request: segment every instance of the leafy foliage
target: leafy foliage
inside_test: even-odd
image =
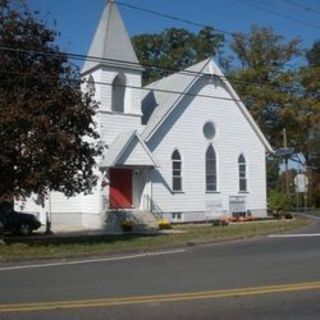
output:
[[[307,167],[308,165],[311,180],[310,185],[310,196],[314,204],[318,207],[320,206],[320,40],[318,40],[306,54],[308,65],[301,68],[299,75],[301,84],[303,88],[303,101],[302,106],[304,110],[307,110],[307,117],[305,117],[305,122],[308,127],[308,138],[305,143],[303,153]]]
[[[292,205],[292,200],[290,196],[284,192],[277,189],[273,189],[275,190],[271,190],[268,199],[268,204],[269,208],[273,214],[273,215],[278,216],[284,214],[289,211]]]
[[[306,57],[310,65],[315,67],[319,67],[320,65],[320,40],[319,40],[314,43],[312,48],[307,52]]]
[[[279,173],[280,159],[277,157],[276,157],[271,156],[267,157],[267,189],[268,191],[272,190],[281,186],[280,171]]]
[[[147,66],[157,66],[152,68],[147,67],[143,77],[144,84],[152,82],[178,70],[180,70],[207,58],[212,55],[216,54],[218,50],[222,47],[224,39],[222,35],[215,33],[213,28],[207,27],[202,29],[196,34],[184,29],[171,28],[165,30],[159,34],[144,34],[133,37],[132,40],[136,53],[141,64]]]
[[[305,147],[305,156],[307,163],[307,165],[316,167],[319,172],[320,170],[320,145],[319,141],[320,133],[320,41],[313,44],[313,47],[307,52],[306,56],[308,61],[308,65],[301,68],[300,75],[301,84],[304,90],[303,103],[303,107],[308,110],[308,119],[309,132],[308,141]]]
[[[93,173],[94,157],[99,154],[99,147],[95,141],[98,137],[94,129],[93,117],[95,113],[96,104],[92,102],[90,96],[81,93],[78,70],[68,60],[67,56],[59,52],[59,48],[54,43],[57,34],[52,30],[48,29],[35,13],[32,13],[24,6],[13,0],[1,2],[0,23],[0,142],[1,149],[0,158],[0,199],[9,199],[28,196],[32,192],[43,194],[48,190],[55,190],[60,191],[69,196],[82,191],[90,190],[96,179]]]
[[[231,75],[233,79],[233,84],[247,107],[269,140],[275,148],[282,146],[282,129],[286,128],[289,146],[295,148],[293,159],[299,162],[304,158],[304,164],[318,171],[320,170],[320,146],[319,142],[320,130],[320,68],[319,64],[320,58],[320,42],[316,42],[306,54],[308,64],[301,67],[293,67],[296,58],[303,57],[299,39],[295,39],[285,42],[282,36],[275,34],[271,28],[253,26],[249,37],[239,33],[231,44],[236,58]],[[268,171],[268,189],[279,187],[276,177],[276,164],[268,162]],[[314,194],[318,194],[319,182],[317,172],[313,172],[312,189]]]
[[[231,74],[233,78],[232,82],[243,101],[273,146],[278,147],[282,144],[282,139],[281,132],[284,127],[287,128],[288,136],[293,137],[297,127],[297,122],[296,113],[300,102],[294,91],[289,87],[296,84],[296,72],[289,68],[287,65],[300,55],[300,50],[299,48],[300,40],[296,38],[288,42],[284,41],[282,36],[274,33],[271,28],[253,26],[249,36],[239,33],[235,37],[231,45],[236,58],[236,62],[233,67]]]

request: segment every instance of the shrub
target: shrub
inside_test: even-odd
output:
[[[292,200],[290,196],[284,192],[277,190],[271,190],[268,199],[268,206],[271,212],[274,217],[280,217],[288,213],[292,205]]]

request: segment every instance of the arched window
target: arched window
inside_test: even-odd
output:
[[[239,174],[239,191],[247,191],[247,173],[246,162],[245,158],[242,153],[238,158]]]
[[[217,171],[216,158],[216,154],[214,149],[212,145],[210,145],[207,150],[206,153],[206,191],[210,192],[211,191],[217,191]]]
[[[91,96],[93,96],[95,93],[95,84],[94,79],[92,75],[90,75],[87,81],[87,85],[86,87],[87,93]]]
[[[172,162],[172,190],[175,191],[182,191],[182,162],[180,154],[178,150],[175,150],[173,153],[171,158]]]
[[[113,112],[122,113],[124,112],[125,101],[126,83],[126,79],[124,75],[122,74],[118,74],[113,81],[112,86],[112,110]]]

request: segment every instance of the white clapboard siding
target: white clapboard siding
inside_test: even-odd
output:
[[[246,197],[247,209],[265,210],[266,204],[265,148],[255,132],[242,114],[234,101],[214,99],[200,96],[195,97],[187,96],[173,112],[148,143],[150,148],[160,163],[159,172],[153,172],[153,199],[162,210],[166,212],[201,211],[205,210],[205,203],[209,200],[221,201],[224,210],[229,210],[229,196],[235,196],[242,195]],[[203,126],[208,121],[212,121],[216,129],[216,134],[212,142],[217,157],[218,189],[216,193],[206,193],[205,186],[205,155],[210,142],[203,136]],[[172,182],[171,170],[172,172],[171,156],[175,149],[179,150],[182,158],[183,182],[183,193],[172,193],[170,189]],[[230,99],[231,97],[224,87],[218,82],[210,83],[204,82],[200,83],[193,88],[193,93],[203,95],[210,95]],[[241,153],[245,156],[247,162],[248,178],[248,193],[239,193],[238,172],[238,158]]]
[[[100,135],[101,140],[108,145],[112,143],[118,134],[123,131],[137,130],[142,131],[141,118],[141,90],[135,89],[141,87],[141,72],[133,70],[119,70],[110,67],[108,68],[102,68],[92,73],[95,83],[96,92],[94,98],[98,102],[99,106],[95,120],[97,125],[97,129]],[[124,74],[128,88],[126,88],[125,101],[125,112],[122,114],[112,112],[111,106],[112,98],[112,85],[113,81],[120,72]]]
[[[100,70],[97,85],[99,88],[99,101],[101,102],[100,109],[103,111],[111,111],[112,91],[112,85],[113,81],[120,72],[123,74],[126,80],[126,85],[127,85],[125,97],[125,112],[123,113],[137,115],[141,116],[141,90],[137,89],[141,87],[141,71],[127,70],[120,71],[114,68],[105,68]]]
[[[103,140],[107,145],[111,145],[114,140],[118,135],[119,133],[124,131],[139,130],[141,127],[141,118],[137,116],[127,115],[121,114],[121,115],[113,113],[109,113],[101,112],[99,115],[100,126],[99,131],[101,140]]]
[[[50,202],[51,200],[51,213],[70,213],[74,212],[87,213],[99,213],[100,209],[100,194],[99,190],[95,189],[89,194],[85,195],[81,194],[68,198],[59,192],[52,192]]]
[[[120,158],[117,163],[120,165],[132,165],[139,166],[143,165],[148,166],[152,166],[154,165],[151,158],[150,157],[147,153],[147,152],[137,138],[135,138],[132,142],[130,146],[126,149],[124,153]]]

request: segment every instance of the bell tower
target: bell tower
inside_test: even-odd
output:
[[[115,131],[120,131],[122,125],[124,130],[137,129],[138,131],[141,127],[141,84],[143,68],[140,64],[136,55],[126,28],[119,11],[116,1],[108,1],[104,9],[88,52],[88,55],[81,71],[82,76],[86,81],[90,78],[94,85],[94,98],[100,105],[97,115],[99,120],[100,134],[105,135],[108,140],[115,138]]]

